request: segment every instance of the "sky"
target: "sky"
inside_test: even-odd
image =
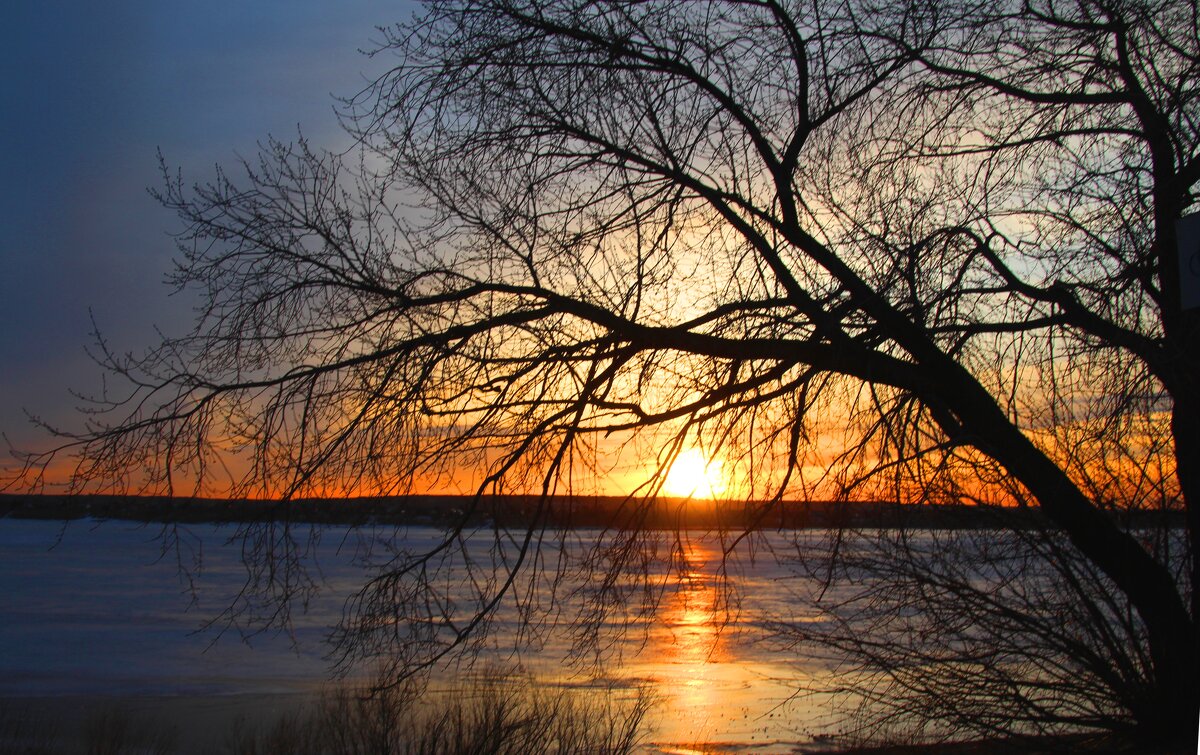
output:
[[[87,357],[92,316],[115,350],[138,352],[155,342],[155,329],[180,334],[191,320],[190,304],[162,283],[175,250],[169,233],[180,226],[172,214],[157,205],[146,189],[160,184],[157,150],[190,181],[207,179],[215,166],[253,155],[267,135],[290,139],[301,129],[314,147],[335,149],[348,143],[334,116],[335,97],[355,94],[370,77],[386,70],[387,59],[362,55],[381,37],[375,27],[409,20],[416,3],[375,0],[204,0],[111,0],[102,4],[84,0],[7,0],[0,11],[0,53],[4,112],[0,122],[0,324],[0,430],[17,449],[34,450],[50,442],[46,434],[28,423],[26,411],[63,426],[80,425],[72,390],[87,393],[100,386],[101,372]]]

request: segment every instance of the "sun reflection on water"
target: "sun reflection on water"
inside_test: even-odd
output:
[[[729,624],[728,600],[716,569],[722,555],[713,543],[682,538],[675,555],[675,571],[664,602],[656,617],[656,625],[644,654],[650,664],[665,716],[660,729],[662,738],[675,744],[668,752],[686,752],[688,743],[703,741],[703,734],[713,729],[715,713],[727,707],[731,681],[735,688],[744,685],[739,678],[745,670],[730,656],[728,638],[725,631]]]

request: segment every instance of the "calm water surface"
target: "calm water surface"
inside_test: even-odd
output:
[[[328,633],[341,617],[345,597],[362,584],[366,573],[345,543],[361,534],[346,528],[325,528],[316,551],[323,590],[304,612],[295,611],[292,634],[272,633],[248,637],[203,627],[226,607],[246,578],[233,526],[199,525],[180,530],[182,548],[165,548],[158,524],[0,520],[0,698],[61,698],[69,696],[170,697],[266,696],[316,691],[330,680]],[[609,688],[616,697],[631,697],[646,688],[658,702],[650,720],[652,750],[684,753],[699,742],[733,751],[774,752],[807,742],[831,724],[829,704],[795,696],[798,687],[820,685],[832,665],[818,654],[780,653],[762,641],[761,619],[765,614],[805,620],[790,613],[789,590],[795,579],[769,557],[743,561],[727,578],[738,600],[727,602],[718,571],[721,551],[717,543],[697,537],[684,543],[657,612],[620,637],[604,666],[573,665],[571,640],[566,631],[552,632],[536,650],[514,653],[511,637],[500,636],[482,660],[500,667],[520,667],[548,684]],[[402,537],[410,547],[437,540],[440,532],[430,528],[410,528]],[[584,551],[596,534],[572,533],[568,547]],[[443,680],[462,672],[447,670]]]

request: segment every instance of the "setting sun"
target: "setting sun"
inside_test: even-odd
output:
[[[707,460],[699,449],[690,449],[679,454],[672,464],[663,485],[663,492],[670,496],[705,498],[711,498],[723,492],[725,488],[721,462]]]

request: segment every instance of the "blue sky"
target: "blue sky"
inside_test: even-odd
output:
[[[184,297],[170,297],[162,281],[175,249],[168,233],[177,227],[174,217],[154,203],[145,190],[159,182],[155,153],[160,148],[170,164],[182,168],[186,179],[205,179],[216,165],[255,154],[257,143],[269,135],[291,139],[300,127],[313,146],[336,148],[346,143],[333,114],[334,95],[351,95],[388,64],[386,58],[369,59],[359,53],[380,37],[374,27],[408,20],[416,8],[414,2],[291,0],[287,2],[119,0],[109,2],[9,0],[0,11],[4,114],[0,121],[0,215],[4,230],[0,237],[0,430],[18,447],[33,448],[47,440],[27,424],[23,409],[60,424],[77,423],[71,389],[88,392],[99,386],[100,372],[84,355],[90,332],[89,308],[115,349],[137,352],[154,341],[154,327],[177,333],[189,323],[190,306]]]

